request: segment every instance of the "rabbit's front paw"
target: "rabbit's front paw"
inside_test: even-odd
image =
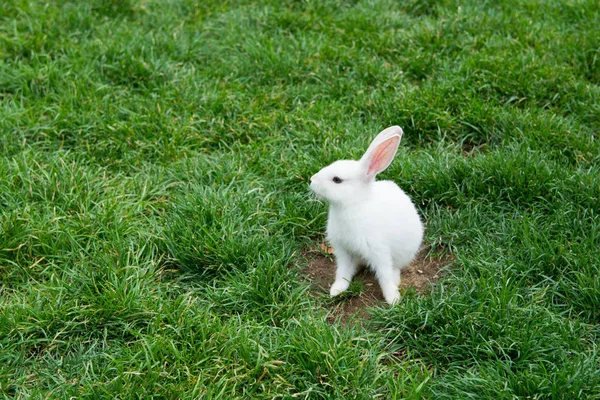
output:
[[[393,305],[399,301],[400,299],[400,295],[399,291],[397,287],[392,288],[394,289],[383,290],[383,294],[386,302],[391,305]]]
[[[338,295],[347,290],[350,284],[351,283],[346,280],[341,280],[343,281],[337,281],[331,286],[330,291],[330,297],[334,297]]]

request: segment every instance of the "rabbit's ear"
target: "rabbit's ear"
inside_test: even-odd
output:
[[[366,170],[366,178],[370,180],[376,175],[386,169],[391,163],[397,151],[403,131],[399,126],[393,126],[386,129],[377,135],[360,161],[363,166]]]

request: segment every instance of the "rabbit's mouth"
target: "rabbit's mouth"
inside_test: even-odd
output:
[[[311,191],[315,196],[317,199],[322,200],[327,200],[325,196],[323,195],[319,189],[318,185],[317,185],[313,182],[312,181],[309,185],[309,187]]]
[[[310,190],[317,198],[322,199],[323,196],[319,193],[316,189],[313,184],[310,184],[309,187]]]
[[[313,197],[318,200],[321,201],[327,201],[327,199],[323,196],[315,192],[313,192],[314,196]]]

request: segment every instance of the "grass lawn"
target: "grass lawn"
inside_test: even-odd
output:
[[[8,0],[0,4],[0,395],[4,398],[212,398],[511,399],[515,398],[600,399],[600,8],[596,0],[405,0],[246,1],[138,0],[41,1]],[[323,240],[327,208],[308,192],[308,178],[323,166],[342,158],[358,158],[377,132],[396,123],[406,131],[396,159],[380,178],[394,180],[413,198],[426,224],[430,258],[453,258],[448,270],[430,291],[404,290],[401,303],[392,308],[381,302],[362,317],[344,323],[330,319],[332,300],[314,291],[303,276],[306,249],[318,249]]]

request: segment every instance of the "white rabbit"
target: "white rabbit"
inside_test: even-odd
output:
[[[399,126],[393,126],[384,130],[376,137],[360,160],[340,160],[322,169],[310,179],[310,188],[320,197],[330,202],[327,227],[327,238],[334,248],[337,265],[335,281],[329,291],[332,297],[345,291],[360,265],[367,265],[374,271],[386,301],[391,305],[399,299],[400,270],[408,265],[418,252],[423,238],[424,228],[415,206],[407,195],[393,181],[375,181],[375,176],[389,166],[398,148],[403,131]]]

